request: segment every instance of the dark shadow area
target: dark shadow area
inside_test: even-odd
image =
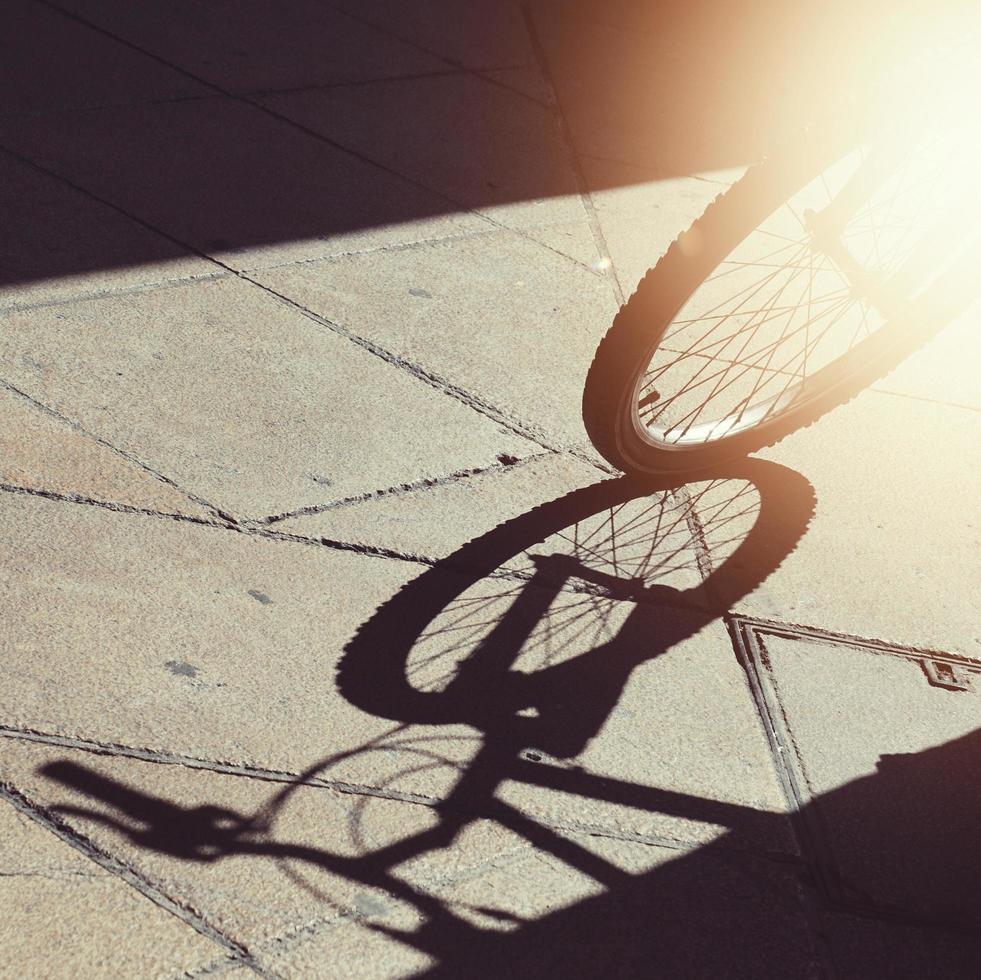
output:
[[[129,787],[70,761],[45,766],[46,777],[100,804],[98,811],[82,806],[59,806],[58,813],[97,821],[126,836],[135,846],[196,862],[212,862],[236,855],[266,855],[341,874],[364,885],[382,888],[416,905],[428,921],[411,934],[388,928],[382,918],[370,926],[432,956],[439,965],[421,975],[498,977],[505,971],[521,977],[615,975],[619,976],[782,977],[811,975],[812,943],[797,914],[800,869],[732,851],[725,838],[642,873],[624,871],[568,838],[502,810],[488,814],[527,835],[554,858],[592,876],[604,886],[600,894],[531,921],[508,920],[497,910],[483,910],[509,929],[477,928],[437,899],[413,889],[386,869],[420,853],[448,845],[470,819],[445,808],[438,829],[355,859],[274,839],[256,819],[215,806],[188,809]],[[844,876],[863,865],[898,875],[897,905],[868,903],[863,915],[876,919],[879,926],[843,916],[830,928],[833,957],[841,977],[974,977],[981,948],[981,929],[976,910],[981,863],[974,842],[981,804],[974,773],[981,748],[981,729],[949,743],[917,754],[882,757],[876,772],[823,795],[811,805],[822,820],[846,813],[854,854],[861,854],[861,865],[849,865]],[[707,801],[692,797],[675,799],[679,811],[702,816]],[[592,792],[597,786],[584,781],[575,791]],[[760,813],[759,817],[777,824],[784,818]],[[656,790],[651,790],[651,805],[663,805]],[[713,819],[726,816],[717,804]]]
[[[908,33],[910,21],[885,4],[812,3],[553,0],[429,0],[417,3],[300,0],[286,5],[228,2],[135,5],[116,0],[14,0],[5,11],[0,112],[0,180],[0,285],[43,280],[185,256],[188,249],[217,257],[238,270],[337,252],[495,227],[465,212],[488,210],[504,226],[525,232],[543,219],[518,204],[576,194],[585,182],[592,190],[746,165],[784,142],[817,112],[838,106],[884,49],[893,20]],[[580,213],[576,204],[547,218],[558,222]],[[866,43],[873,26],[878,45]]]
[[[779,845],[788,828],[786,815],[603,775],[576,764],[576,757],[609,720],[630,673],[645,660],[665,655],[763,581],[796,545],[814,508],[813,492],[801,475],[774,464],[747,460],[678,494],[617,479],[578,491],[501,525],[423,573],[378,610],[347,648],[338,682],[344,695],[364,710],[403,722],[394,736],[327,757],[250,814],[215,804],[187,807],[65,759],[44,766],[43,775],[74,794],[51,808],[65,819],[93,821],[142,849],[205,865],[240,855],[275,858],[290,884],[304,888],[319,902],[332,902],[317,874],[329,873],[398,898],[421,914],[420,927],[406,930],[370,913],[362,925],[432,957],[426,976],[796,977],[817,975],[814,930],[825,931],[841,977],[971,977],[978,941],[974,899],[981,870],[972,842],[981,807],[973,770],[981,745],[981,730],[921,753],[881,757],[877,771],[816,798],[792,818],[796,827],[830,820],[845,831],[849,847],[837,866],[805,851],[803,862]],[[355,855],[280,837],[276,820],[301,786],[351,774],[350,762],[377,752],[398,756],[397,771],[374,790],[398,789],[404,775],[455,769],[455,783],[442,800],[431,804],[439,818],[427,828],[372,847],[360,826],[374,798],[358,797],[346,838],[361,843]],[[595,882],[594,894],[526,919],[506,907],[475,907],[405,873],[414,858],[448,849],[477,818],[490,819],[525,839],[550,861]],[[624,867],[622,855],[599,838],[557,830],[498,793],[506,781],[580,800],[619,804],[721,825],[723,836],[698,849],[662,850],[652,867]],[[839,891],[861,894],[863,869],[885,870],[895,908],[880,894],[862,910],[876,924],[842,915],[823,895],[827,921],[809,923],[801,912],[801,890],[835,877]],[[478,730],[476,754],[459,762],[460,736],[412,735],[412,724],[452,726],[460,721]],[[689,550],[693,533],[701,545],[704,586],[681,587],[678,577],[696,573]],[[612,630],[602,629],[623,606],[629,610]],[[922,931],[919,920],[961,931]]]

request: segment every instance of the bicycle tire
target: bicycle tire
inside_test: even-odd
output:
[[[665,445],[641,431],[635,396],[639,380],[679,311],[734,249],[795,193],[834,164],[844,151],[831,145],[818,152],[814,136],[802,139],[794,150],[765,160],[747,170],[743,177],[717,197],[644,276],[633,294],[623,306],[598,347],[587,376],[582,403],[583,422],[594,447],[611,464],[624,472],[639,474],[697,472],[770,445],[813,422],[884,375],[938,331],[959,310],[948,304],[922,304],[897,313],[864,342],[833,360],[807,380],[807,394],[798,403],[764,418],[760,423],[694,446]]]

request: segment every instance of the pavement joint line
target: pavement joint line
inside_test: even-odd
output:
[[[161,519],[213,530],[229,531],[248,537],[325,548],[332,551],[346,552],[369,558],[376,558],[429,567],[439,566],[448,572],[467,575],[474,571],[473,567],[465,563],[451,562],[448,557],[436,557],[401,551],[371,544],[282,532],[264,526],[251,526],[246,523],[213,521],[191,515],[172,514],[47,490],[0,483],[0,492],[35,497],[54,502],[95,507],[112,513]],[[563,583],[560,591],[564,594],[587,595],[619,601],[643,602],[648,600],[636,599],[624,599],[590,583],[573,580]],[[531,574],[500,567],[484,577],[497,581],[528,583],[532,581]],[[652,605],[684,611],[698,610],[704,608],[699,602],[667,599],[650,600]]]
[[[90,506],[116,513],[153,517],[217,528],[238,529],[222,522],[209,520],[198,516],[158,511],[148,508],[143,508],[118,502],[101,500],[74,493],[62,493],[41,488],[21,486],[0,481],[0,492],[38,497],[50,501]]]
[[[171,980],[195,980],[199,978],[220,976],[240,967],[240,963],[231,956],[223,956],[215,960],[212,960],[198,967],[183,971],[178,975]]]
[[[235,275],[233,270],[218,270],[213,272],[197,274],[144,282],[124,287],[87,291],[56,298],[29,303],[17,303],[6,306],[0,305],[0,317],[50,308],[86,302],[186,286],[229,278]],[[189,256],[176,257],[184,258]]]
[[[112,513],[161,519],[216,530],[231,531],[248,537],[295,543],[357,553],[365,556],[382,558],[417,564],[433,565],[437,560],[364,544],[336,541],[326,538],[316,538],[245,525],[230,517],[226,520],[210,520],[197,516],[163,512],[110,501],[103,501],[77,494],[65,494],[41,488],[24,487],[0,482],[0,492],[40,498],[53,502],[90,506]]]
[[[354,78],[328,82],[302,84],[277,88],[248,90],[238,94],[245,98],[262,98],[282,95],[303,94],[309,92],[328,91],[340,88],[349,88],[397,82],[424,80],[432,78],[453,77],[464,75],[476,75],[491,84],[502,84],[495,80],[483,78],[483,72],[512,71],[535,66],[527,64],[513,64],[475,68],[451,65],[445,69],[366,78]],[[518,89],[503,85],[507,90],[542,105],[540,101]],[[346,11],[339,11],[349,17]]]
[[[4,799],[19,812],[48,831],[141,894],[160,908],[182,921],[200,934],[226,949],[238,962],[262,977],[271,979],[273,975],[258,965],[247,948],[222,932],[196,911],[170,896],[156,884],[127,864],[101,848],[46,808],[37,804],[8,782],[0,780],[0,799]]]
[[[578,187],[580,201],[586,215],[600,262],[610,259],[610,251],[597,212],[566,114],[559,96],[543,45],[539,36],[528,0],[520,5],[527,33],[543,76],[551,93],[554,104],[554,113]],[[605,267],[605,274],[618,305],[623,306],[625,299],[625,294],[614,266],[611,260]]]
[[[374,557],[439,568],[443,571],[466,576],[483,569],[464,562],[453,561],[453,555],[437,557],[414,553],[402,552],[361,542],[350,542],[324,537],[310,537],[294,533],[279,532],[270,529],[241,526],[231,527],[215,524],[206,525],[235,531],[253,536],[326,547],[335,550],[349,552],[367,557]],[[612,600],[637,603],[684,612],[705,611],[705,601],[696,595],[685,599],[685,593],[650,599],[632,596],[628,598],[611,592],[597,584],[574,578],[562,582],[559,593],[589,596]],[[484,578],[496,581],[537,585],[531,573],[502,566],[484,574]]]
[[[430,566],[437,563],[437,559],[359,542],[350,542],[324,537],[311,537],[293,533],[279,532],[273,529],[241,527],[232,529],[250,536],[278,541],[289,542],[327,548],[334,551],[348,552],[362,556]]]
[[[449,67],[441,71],[420,72],[359,79],[349,79],[276,88],[248,90],[238,95],[245,98],[259,98],[331,90],[337,88],[415,80],[499,71],[511,71],[532,66],[524,64],[514,64],[474,69]],[[77,105],[61,105],[30,109],[0,109],[0,119],[32,119],[112,109],[137,108],[200,101],[221,100],[229,97],[223,92],[212,91],[207,93],[169,96],[113,102],[94,102]],[[505,86],[509,90],[539,104],[545,104],[518,89]],[[492,79],[484,79],[493,84],[501,84]]]
[[[181,754],[130,746],[120,743],[46,733],[24,727],[0,725],[0,737],[69,749],[107,757],[129,759],[153,764],[178,766],[182,768],[299,787],[329,790],[347,795],[369,796],[397,802],[433,807],[442,804],[438,798],[423,795],[376,788],[369,785],[312,776],[303,776],[285,771],[207,759]]]
[[[278,935],[265,939],[254,947],[257,955],[287,951],[308,940],[351,922],[360,922],[372,919],[378,913],[362,912],[352,907],[340,907],[334,915],[321,917],[305,923],[294,924]],[[521,843],[497,853],[489,858],[450,874],[430,874],[421,876],[413,881],[413,889],[451,886],[471,880],[490,868],[511,864],[527,854],[534,847],[526,838]],[[214,966],[223,971],[232,968],[225,965],[228,957],[223,957],[190,974],[192,978],[209,975]]]
[[[263,941],[256,949],[258,953],[289,950],[302,943],[351,922],[363,921],[372,917],[372,913],[361,913],[354,909],[342,909],[337,914],[292,927],[279,935]],[[415,882],[416,887],[442,887],[451,886],[477,878],[489,868],[509,867],[528,855],[544,856],[530,840],[523,839],[521,843],[459,872],[447,875],[427,875]],[[547,825],[550,829],[572,837],[600,837],[685,852],[698,850],[707,845],[699,842],[688,842],[666,837],[635,835],[627,832],[622,836],[610,835],[601,829],[555,825]],[[724,860],[764,860],[780,865],[802,870],[804,864],[797,856],[774,852],[757,852],[733,849],[725,851]],[[225,971],[225,957],[191,974],[193,978],[209,975],[213,966]]]
[[[218,976],[239,968],[240,963],[232,957],[223,956],[216,960],[213,960],[201,966],[181,973],[178,977],[174,977],[173,980],[198,980],[198,978]]]
[[[439,477],[425,477],[412,481],[343,498],[326,503],[308,506],[285,512],[247,520],[247,524],[267,526],[280,521],[297,517],[310,516],[388,497],[400,497],[452,484],[478,476],[512,470],[536,461],[565,454],[550,452],[540,452],[521,458],[507,457],[507,461],[502,460],[487,466],[464,469]]]
[[[247,96],[233,93],[195,73],[79,15],[64,9],[52,0],[34,0],[38,3],[48,7],[100,34],[113,40],[187,77],[232,101],[246,105],[316,140],[334,148],[367,165],[418,188],[451,205],[456,209],[455,213],[465,213],[518,236],[577,265],[579,261],[532,237],[522,230],[505,224],[424,183],[380,162],[285,115]]]
[[[263,89],[251,89],[240,92],[230,92],[234,97],[246,99],[263,98],[284,95],[302,94],[310,92],[329,91],[334,89],[387,84],[397,82],[408,82],[469,74],[473,74],[472,70],[451,65],[444,69],[435,69],[395,75],[387,75],[365,78],[348,78],[324,82],[310,83]],[[525,66],[505,66],[510,69]]]
[[[78,423],[68,418],[4,379],[0,377],[0,388],[9,392],[25,400],[48,416],[66,425],[74,431],[104,447],[158,481],[175,490],[193,502],[205,508],[223,520],[234,522],[234,518],[224,512],[219,508],[198,495],[181,487],[173,480],[144,463],[136,457],[86,429]]]
[[[220,531],[230,531],[247,537],[302,545],[355,554],[363,557],[387,560],[433,568],[438,566],[445,571],[467,576],[476,569],[468,563],[451,561],[453,555],[437,557],[397,550],[378,545],[279,531],[267,526],[249,524],[231,519],[227,522],[180,514],[162,512],[114,502],[101,501],[76,494],[63,494],[41,488],[22,487],[0,482],[0,492],[39,498],[53,502],[95,507],[111,513],[160,519]],[[617,601],[648,603],[654,606],[688,612],[705,609],[704,602],[696,598],[659,597],[655,599],[629,598],[610,593],[601,586],[572,578],[561,585],[560,592],[566,594],[585,595]],[[483,576],[495,581],[529,584],[533,580],[531,574],[520,570],[500,567]]]
[[[488,806],[449,805],[443,798],[315,776],[304,776],[283,771],[217,761],[77,737],[49,734],[26,728],[0,725],[0,737],[89,753],[106,757],[139,761],[151,764],[176,766],[187,769],[290,786],[324,790],[351,796],[374,798],[396,803],[403,803],[491,820],[500,812],[493,799]],[[704,842],[661,834],[643,833],[578,821],[556,821],[537,816],[531,818],[537,823],[552,830],[679,850],[690,850],[702,847]],[[796,857],[786,852],[763,850],[732,845],[733,852],[782,863],[799,863]]]
[[[99,102],[68,106],[63,105],[30,110],[0,110],[0,119],[32,119],[110,109],[121,109],[148,106],[175,104],[186,102],[214,100],[220,98],[215,92],[205,94],[162,97],[119,102]]]
[[[691,540],[691,545],[702,580],[703,587],[710,579],[714,570],[711,561],[711,551],[708,545],[704,528],[697,513],[694,501],[687,485],[683,485],[671,491],[671,497],[683,511],[685,520]]]

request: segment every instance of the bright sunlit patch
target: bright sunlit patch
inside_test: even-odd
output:
[[[800,147],[777,147],[738,200],[722,199],[720,217],[703,220],[679,238],[679,250],[704,275],[665,331],[636,389],[638,420],[653,441],[674,447],[692,447],[738,434],[800,407],[819,392],[871,363],[883,363],[893,338],[921,326],[934,330],[965,313],[978,298],[981,257],[981,85],[979,13],[975,24],[899,24],[898,33],[873,47],[850,100],[834,100],[829,113],[814,122]],[[711,252],[730,232],[737,244],[719,260]]]

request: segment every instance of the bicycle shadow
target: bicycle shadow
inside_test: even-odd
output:
[[[125,835],[140,848],[207,865],[234,854],[264,855],[330,871],[388,890],[439,918],[442,908],[399,881],[391,870],[410,855],[446,848],[477,814],[487,815],[583,873],[614,881],[615,870],[496,794],[505,779],[630,807],[678,814],[767,835],[771,816],[752,808],[720,803],[571,767],[540,765],[535,758],[575,758],[604,727],[635,667],[666,652],[711,621],[773,569],[803,534],[814,503],[807,480],[782,467],[752,460],[704,482],[696,499],[679,494],[676,482],[658,489],[624,479],[604,482],[569,495],[501,525],[428,570],[384,605],[348,646],[338,678],[341,694],[366,711],[395,718],[410,734],[414,725],[454,726],[461,721],[480,732],[477,754],[457,766],[456,783],[439,806],[440,824],[419,837],[397,842],[388,853],[371,852],[353,859],[274,838],[276,816],[299,785],[336,773],[345,760],[329,755],[251,816],[217,802],[190,809],[64,762],[47,767],[45,775],[105,804],[101,813],[83,805],[60,806],[63,817],[89,817]],[[707,562],[715,565],[707,587],[701,576]],[[433,681],[419,688],[417,667]],[[544,652],[535,645],[545,632],[550,639]],[[412,660],[413,681],[406,676],[406,660]],[[396,757],[416,763],[411,751]],[[693,535],[699,539],[700,556],[693,549]],[[368,744],[362,756],[380,747]]]
[[[190,807],[62,758],[40,772],[71,796],[49,807],[63,820],[82,820],[145,851],[212,868],[232,856],[276,859],[283,888],[300,887],[317,903],[334,903],[329,876],[383,891],[421,915],[420,925],[401,929],[381,916],[357,915],[359,927],[430,957],[428,976],[599,976],[804,976],[814,972],[813,937],[800,910],[800,887],[819,871],[787,851],[769,851],[758,842],[779,839],[786,827],[786,815],[591,772],[575,760],[606,725],[633,671],[712,622],[775,569],[803,535],[815,500],[805,478],[776,464],[748,460],[709,480],[690,496],[616,479],[592,486],[507,522],[428,569],[382,606],[349,644],[337,678],[342,694],[364,710],[400,721],[395,736],[324,758],[250,813],[216,802]],[[949,919],[953,908],[968,909],[980,866],[973,850],[939,839],[924,815],[924,798],[965,843],[981,815],[981,796],[958,778],[981,748],[981,729],[949,744],[912,755],[883,758],[876,772],[820,796],[795,818],[852,814],[852,850],[864,850],[869,866],[894,866],[913,850],[927,856],[922,865],[942,886],[923,879],[917,916]],[[433,804],[434,823],[374,848],[358,829],[377,797],[360,795],[350,817],[349,838],[362,843],[356,854],[341,853],[328,823],[323,844],[283,839],[276,823],[302,788],[340,774],[352,756],[396,749],[402,774],[435,766],[454,767],[457,777],[448,795]],[[405,872],[408,861],[450,850],[465,830],[478,819],[492,820],[530,843],[553,864],[592,883],[591,893],[557,909],[542,895],[536,915],[487,889],[474,901]],[[567,796],[703,821],[723,828],[719,838],[704,846],[677,850],[565,831],[498,792],[506,781]],[[432,734],[412,738],[413,726],[448,726],[451,750],[460,721],[478,730],[479,749],[463,763]],[[859,954],[844,946],[836,953],[856,976],[870,976],[896,954],[886,941]],[[895,976],[925,976],[939,964],[936,948],[911,941]],[[583,604],[573,622],[552,622],[547,652],[533,642],[565,602]],[[961,976],[963,946],[947,938],[939,947],[952,957],[943,975]],[[526,883],[531,892],[553,880],[538,865]],[[607,625],[584,636],[582,617]],[[397,773],[372,789],[380,794],[400,781]],[[695,568],[690,557],[693,532],[701,550]],[[629,608],[608,630],[611,608]],[[683,587],[699,571],[706,580]]]

